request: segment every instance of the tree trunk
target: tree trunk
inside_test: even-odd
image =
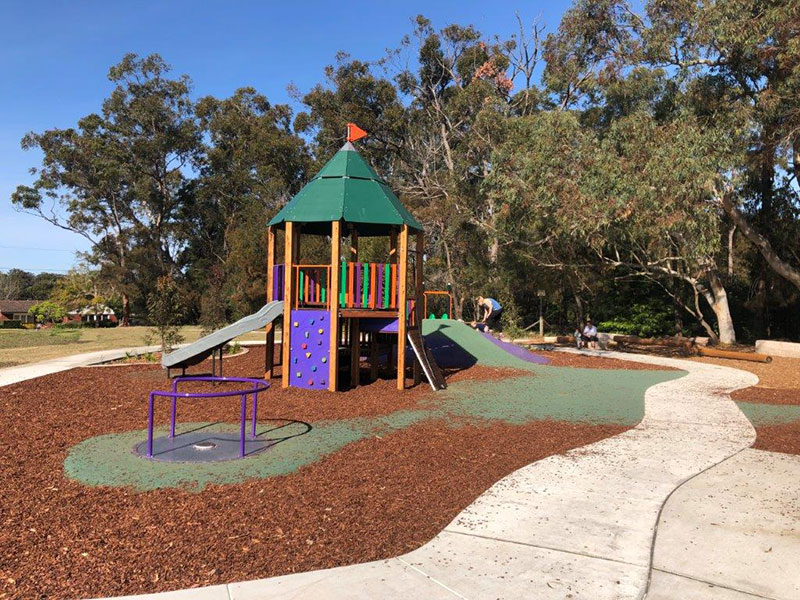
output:
[[[709,302],[716,317],[719,330],[719,339],[722,344],[733,344],[737,341],[732,317],[730,313],[730,309],[726,290],[715,271],[709,272],[709,282],[713,296],[713,300]]]
[[[120,326],[125,327],[130,326],[130,299],[128,293],[122,293],[122,316]]]

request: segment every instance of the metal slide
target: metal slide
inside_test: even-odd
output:
[[[407,332],[408,340],[416,357],[420,364],[425,375],[434,391],[446,389],[447,385],[443,375],[434,358],[432,353],[425,342],[419,330],[414,329]]]
[[[162,366],[169,369],[174,368],[184,368],[199,363],[233,339],[241,335],[257,329],[263,328],[283,314],[284,302],[281,300],[268,303],[258,311],[235,322],[167,355],[162,356]]]

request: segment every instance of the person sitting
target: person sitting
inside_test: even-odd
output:
[[[500,319],[502,312],[502,305],[496,300],[492,298],[485,298],[480,295],[477,299],[479,314],[482,309],[484,314],[480,322],[484,324],[491,330],[500,330]]]
[[[590,318],[587,318],[581,336],[581,341],[584,347],[588,347],[593,349],[597,349],[598,337],[597,327],[592,322]]]

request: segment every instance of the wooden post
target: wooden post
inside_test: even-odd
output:
[[[408,227],[405,223],[401,228],[398,251],[399,256],[398,271],[398,332],[397,355],[397,389],[402,391],[405,387],[405,352],[407,328],[407,287],[408,265],[408,240],[409,232]]]
[[[268,252],[267,259],[266,298],[266,302],[269,303],[273,301],[274,267],[275,259],[276,239],[274,226],[269,226],[267,233],[267,248]],[[265,367],[265,380],[269,381],[272,378],[274,365],[275,334],[273,323],[267,323],[266,328]]]
[[[355,388],[359,385],[360,373],[360,322],[358,318],[350,318],[350,344],[351,360],[350,364],[351,380],[351,388]]]
[[[415,320],[416,326],[421,334],[422,326],[422,320],[425,316],[422,311],[423,293],[423,272],[424,236],[423,231],[418,231],[416,235],[415,262]],[[414,385],[418,385],[422,379],[422,373],[421,366],[418,360],[414,360],[413,371]]]
[[[336,391],[338,380],[338,356],[340,331],[339,326],[339,301],[341,236],[340,221],[332,221],[331,228],[331,256],[330,299],[330,339],[329,364],[328,387],[329,391]]]
[[[350,318],[349,336],[350,348],[350,358],[351,388],[356,388],[360,382],[360,322],[358,318]],[[358,231],[350,224],[350,235],[351,239],[350,254],[350,262],[358,262]]]
[[[288,388],[291,374],[290,361],[291,311],[293,307],[294,285],[293,269],[297,246],[294,223],[286,221],[285,226],[284,259],[284,314],[282,332],[282,388]]]
[[[374,331],[370,333],[369,343],[370,377],[371,381],[376,380],[378,375],[378,343],[377,339],[378,333]]]

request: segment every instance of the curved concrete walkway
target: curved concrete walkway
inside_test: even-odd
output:
[[[742,371],[697,362],[606,352],[602,356],[673,366],[689,371],[685,377],[655,385],[645,394],[645,417],[638,427],[619,435],[524,467],[498,482],[458,516],[447,528],[420,549],[396,558],[346,567],[136,598],[231,600],[270,598],[584,598],[592,600],[642,598],[647,590],[656,525],[667,498],[683,483],[752,445],[756,435],[751,425],[728,395],[732,390],[757,384],[757,376]]]
[[[55,373],[61,372],[75,368],[95,365],[124,358],[128,354],[144,354],[148,352],[157,352],[161,350],[161,345],[150,345],[97,351],[72,355],[16,366],[0,368],[0,387]],[[249,340],[238,342],[239,346],[262,346],[266,343],[262,341]],[[178,344],[175,348],[181,348],[188,344]],[[280,344],[280,340],[275,343]]]

